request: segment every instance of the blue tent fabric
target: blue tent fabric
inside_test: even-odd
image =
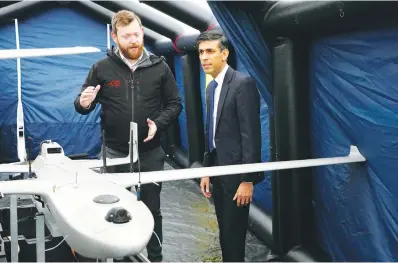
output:
[[[229,8],[228,3],[220,1],[209,1],[208,3],[221,28],[233,47],[236,53],[237,67],[236,69],[246,73],[256,80],[257,86],[262,99],[261,102],[261,116],[262,150],[262,162],[270,161],[270,147],[269,142],[270,138],[269,131],[269,115],[272,111],[272,99],[270,91],[271,65],[271,57],[268,47],[263,39],[261,35],[261,31],[257,28],[256,24],[250,14],[241,9]],[[263,210],[272,215],[272,197],[270,173],[266,173],[266,179],[262,182],[256,185],[253,198],[253,202],[263,209]]]
[[[208,4],[226,36],[233,46],[237,55],[241,60],[249,75],[255,79],[257,83],[259,91],[268,106],[272,109],[272,97],[270,92],[271,84],[271,55],[267,45],[264,40],[258,27],[252,16],[241,9],[228,7],[228,2],[216,1],[209,1]]]
[[[337,165],[317,168],[314,178],[314,196],[316,223],[319,241],[334,261],[398,261],[398,179],[397,175],[398,165],[398,56],[396,50],[398,39],[398,30],[385,30],[376,32],[365,32],[322,39],[312,46],[311,59],[311,75],[312,149],[314,158],[329,157],[348,154],[350,145],[356,145],[367,160],[366,164]]]
[[[266,212],[269,214],[272,214],[272,195],[271,180],[270,173],[266,173],[267,178],[255,186],[255,191],[253,195],[253,202],[258,205]],[[269,142],[270,138],[269,129],[269,119],[268,106],[265,101],[266,100],[261,99],[260,110],[261,132],[261,141],[262,147],[261,152],[262,156],[262,161],[265,162],[270,160],[270,147]],[[249,74],[245,66],[243,65],[242,60],[238,55],[236,61],[236,70],[244,73]]]
[[[181,104],[182,102],[183,107],[181,112],[178,118],[180,130],[181,145],[181,149],[186,152],[188,151],[189,147],[188,143],[187,122],[185,102],[184,91],[184,82],[182,72],[182,63],[181,58],[179,54],[176,54],[174,57],[175,73],[175,77],[177,86],[180,92]]]
[[[21,59],[22,102],[24,111],[25,131],[25,137],[29,136],[33,139],[32,158],[36,157],[39,151],[40,142],[47,139],[55,140],[64,148],[65,154],[86,153],[93,158],[97,155],[100,149],[100,133],[99,118],[100,106],[89,115],[83,116],[76,113],[74,107],[73,102],[79,92],[89,70],[94,62],[105,56],[106,44],[106,25],[93,20],[72,9],[60,7],[48,11],[22,21],[19,25],[20,48],[42,48],[84,46],[95,46],[104,52],[88,54]],[[16,90],[16,86],[7,88],[16,91]],[[12,138],[13,134],[9,134],[8,138]]]
[[[203,120],[204,130],[206,127],[206,117],[207,119],[206,113],[207,109],[206,108],[206,74],[203,70],[202,66],[201,65],[199,61],[200,67],[199,65],[200,71],[200,86],[201,90],[202,106],[202,110]]]
[[[0,69],[1,73],[0,84],[0,157],[0,163],[18,162],[17,147],[17,127],[16,123],[17,117],[17,104],[18,100],[17,87],[17,60],[15,59],[9,60],[0,60]],[[0,28],[0,49],[16,49],[16,39],[14,22]]]
[[[45,57],[38,59],[26,59],[22,61],[22,83],[23,93],[22,97],[24,108],[25,125],[27,134],[33,138],[34,142],[33,155],[38,153],[40,140],[51,139],[61,144],[66,154],[79,153],[87,153],[91,157],[95,157],[100,149],[100,134],[99,117],[100,107],[96,108],[90,115],[83,116],[76,113],[74,107],[73,102],[79,92],[91,65],[98,60],[105,56],[106,44],[106,25],[93,20],[69,8],[57,8],[25,21],[20,26],[20,42],[21,48],[27,48],[40,47],[45,48],[66,46],[95,46],[104,52],[97,53],[65,56]]]

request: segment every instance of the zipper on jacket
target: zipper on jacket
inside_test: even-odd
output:
[[[129,93],[128,95],[129,91],[129,88],[126,88],[126,93],[125,96],[127,101],[129,98]],[[128,86],[132,85],[131,84],[130,85],[131,81],[129,78],[127,81]]]
[[[135,98],[136,94],[136,90],[134,86],[134,72],[131,72],[131,77],[129,81],[130,81],[130,89],[126,89],[129,90],[131,90],[131,98],[132,102],[131,108],[132,106],[132,112],[131,121],[134,122],[135,108],[135,103],[136,99]]]
[[[126,100],[129,100],[130,95],[129,97],[129,91],[131,87],[131,79],[126,79],[127,84],[126,93]]]
[[[131,72],[131,73],[127,79],[126,77],[127,81],[126,79],[128,87],[127,89],[126,87],[126,100],[130,99],[129,98],[129,91],[134,89],[134,74]],[[129,70],[131,71],[131,69]]]

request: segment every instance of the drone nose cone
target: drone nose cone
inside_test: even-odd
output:
[[[108,212],[105,218],[108,222],[111,222],[117,224],[121,224],[129,222],[132,218],[129,212],[125,209],[121,207],[114,207]]]

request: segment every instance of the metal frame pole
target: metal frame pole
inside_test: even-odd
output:
[[[45,235],[44,218],[44,214],[39,212],[39,213],[36,214],[36,252],[37,262],[45,262]]]

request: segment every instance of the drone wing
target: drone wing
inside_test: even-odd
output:
[[[69,47],[67,48],[48,48],[26,49],[14,49],[0,50],[0,59],[26,58],[35,57],[48,56],[65,55],[78,54],[87,53],[100,52],[100,49],[92,47]]]
[[[348,163],[365,162],[366,160],[364,156],[359,151],[357,147],[351,146],[349,155],[342,157],[336,157],[312,159],[285,161],[260,163],[231,165],[212,167],[192,168],[160,171],[146,172],[141,172],[140,179],[140,183],[143,184],[155,183],[168,181],[194,179],[209,176],[213,177],[227,175],[237,175],[245,173],[263,172],[268,171],[290,169],[310,167],[330,165]],[[117,173],[113,174],[109,173],[104,175],[104,179],[118,183],[126,187],[129,187],[138,184],[138,173]]]
[[[27,179],[25,180],[2,181],[0,183],[0,192],[3,196],[5,194],[9,194],[26,195],[24,194],[38,195],[47,198],[51,194],[52,190],[52,185],[50,182],[35,180],[31,180]]]
[[[0,164],[0,173],[25,173],[29,172],[29,167],[28,165],[20,164]]]

